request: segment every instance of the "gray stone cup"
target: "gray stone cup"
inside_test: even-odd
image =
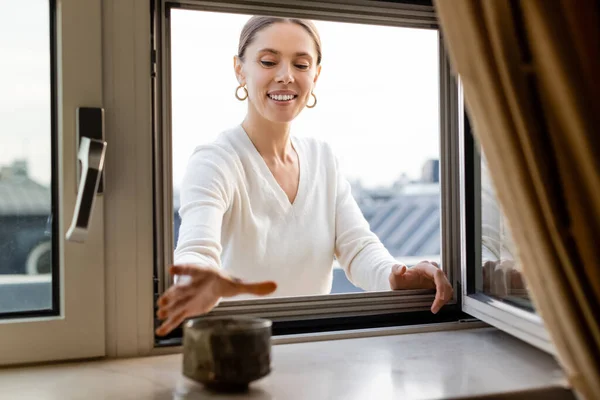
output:
[[[248,390],[250,383],[269,374],[271,370],[271,321],[264,319],[245,317],[202,317],[187,321],[184,326],[183,349],[183,375],[193,380],[204,384],[207,389],[218,391],[236,392]]]

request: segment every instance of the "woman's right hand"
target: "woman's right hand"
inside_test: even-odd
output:
[[[506,260],[486,261],[482,267],[483,287],[483,292],[489,294],[500,297],[505,297],[509,295],[515,295],[521,293],[527,289],[526,283],[523,274],[518,270],[520,269],[515,261],[507,258]]]
[[[163,322],[155,333],[160,336],[164,336],[178,326],[187,318],[207,313],[215,307],[221,297],[230,297],[242,294],[267,295],[273,292],[277,287],[275,282],[269,281],[254,283],[244,283],[237,279],[226,276],[218,270],[194,265],[178,265],[170,267],[170,274],[188,276],[184,283],[177,283],[170,287],[157,301],[158,308],[156,316]]]

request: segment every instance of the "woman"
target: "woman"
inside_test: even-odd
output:
[[[299,139],[290,134],[292,122],[305,107],[313,108],[317,102],[314,91],[321,69],[321,42],[314,25],[309,21],[268,17],[252,17],[241,32],[238,54],[234,59],[234,69],[239,85],[235,94],[239,100],[248,102],[247,115],[241,124],[221,134],[213,144],[198,147],[192,155],[182,184],[180,213],[182,221],[172,274],[181,278],[159,298],[157,316],[165,321],[156,333],[163,336],[180,324],[185,318],[209,312],[222,298],[245,294],[282,296],[328,294],[331,288],[334,254],[353,284],[367,290],[436,288],[437,294],[431,309],[435,314],[452,296],[452,287],[436,263],[424,261],[409,269],[395,260],[372,232],[351,194],[349,183],[343,178],[331,149],[327,144],[313,139]]]

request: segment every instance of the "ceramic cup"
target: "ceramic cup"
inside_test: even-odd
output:
[[[250,383],[269,374],[271,370],[271,321],[263,319],[246,317],[202,317],[187,321],[184,326],[183,351],[183,375],[193,380],[203,384],[209,389],[221,391],[240,391],[247,390]]]

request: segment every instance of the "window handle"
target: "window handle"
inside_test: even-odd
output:
[[[73,220],[66,236],[67,240],[74,242],[83,243],[87,237],[95,201],[99,191],[98,191],[102,178],[104,167],[104,160],[106,153],[106,142],[103,140],[93,139],[84,133],[91,133],[89,128],[92,127],[91,132],[95,130],[103,133],[103,110],[95,108],[78,109],[79,151],[77,155],[80,165],[81,176],[79,182],[79,187],[77,191],[77,201],[73,215]]]
[[[72,223],[66,235],[66,240],[83,243],[87,236],[89,225],[103,170],[107,143],[106,142],[86,137],[81,137],[78,155],[78,159],[81,164],[81,176],[75,208]]]

